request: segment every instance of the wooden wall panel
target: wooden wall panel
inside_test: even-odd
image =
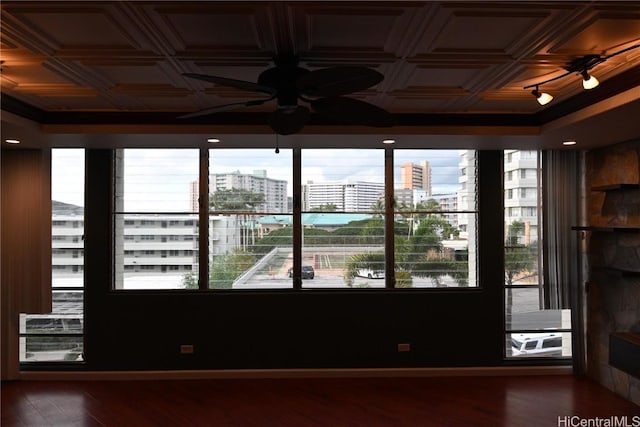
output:
[[[14,378],[18,371],[18,353],[19,313],[50,313],[52,308],[51,285],[51,192],[50,177],[51,163],[50,150],[12,150],[2,150],[1,157],[1,243],[2,337],[2,379]]]

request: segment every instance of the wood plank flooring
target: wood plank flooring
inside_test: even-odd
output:
[[[628,425],[640,425],[640,408],[588,379],[566,375],[547,376],[400,378],[228,379],[208,380],[104,381],[18,381],[1,383],[1,423],[2,427],[23,426],[115,426],[119,427],[172,426],[304,427],[309,426],[353,427],[492,426],[519,426],[530,427],[588,425],[560,423],[558,417],[605,418],[627,416]]]

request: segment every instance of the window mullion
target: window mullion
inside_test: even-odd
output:
[[[209,172],[209,150],[206,148],[200,148],[199,187],[199,197],[198,202],[199,216],[198,239],[198,260],[199,262],[198,283],[199,290],[208,289],[209,283],[209,225],[209,184],[208,180]]]
[[[390,148],[385,148],[385,175],[384,179],[385,185],[385,205],[384,237],[385,257],[385,288],[395,288],[395,277],[394,270],[395,262],[394,239],[394,187],[393,150]]]
[[[292,220],[293,228],[293,275],[294,279],[293,288],[297,290],[301,289],[302,285],[301,273],[302,267],[302,247],[303,243],[302,238],[302,208],[301,159],[301,148],[294,148],[293,151],[293,216]]]

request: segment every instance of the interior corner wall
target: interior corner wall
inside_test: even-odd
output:
[[[51,163],[50,150],[36,150],[4,149],[1,153],[1,280],[2,312],[1,345],[1,361],[2,379],[16,378],[19,370],[18,352],[19,342],[19,313],[50,313],[52,308],[51,283],[51,184],[50,177]]]
[[[640,379],[611,365],[611,335],[617,333],[640,332],[640,189],[636,187],[626,188],[616,188],[618,184],[640,184],[640,141],[633,141],[602,148],[588,152],[586,158],[587,214],[588,226],[601,227],[607,231],[588,231],[588,261],[591,272],[587,290],[587,372],[590,377],[616,393],[640,405]],[[635,359],[634,364],[639,368],[640,360]]]

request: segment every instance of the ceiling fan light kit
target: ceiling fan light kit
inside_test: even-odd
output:
[[[564,68],[566,72],[558,76],[536,83],[524,87],[524,89],[534,89],[530,92],[537,100],[540,105],[547,105],[554,97],[548,93],[540,91],[540,86],[563,78],[571,74],[579,74],[582,78],[582,85],[585,90],[590,90],[596,88],[599,84],[598,79],[589,73],[589,70],[604,62],[610,58],[640,47],[640,44],[636,44],[606,56],[601,56],[597,54],[591,54],[576,58],[567,64]]]
[[[274,57],[274,66],[262,72],[255,83],[247,81],[194,73],[183,73],[185,77],[265,95],[265,97],[248,101],[215,106],[181,116],[182,120],[246,107],[261,105],[275,99],[278,107],[269,115],[269,125],[276,134],[287,135],[301,131],[311,118],[311,110],[339,122],[368,126],[383,127],[393,126],[395,122],[393,115],[371,103],[345,96],[357,92],[365,90],[381,82],[384,76],[375,70],[360,66],[341,66],[325,68],[311,71],[298,66],[298,58],[294,56],[280,55]],[[299,105],[299,100],[310,106]]]

